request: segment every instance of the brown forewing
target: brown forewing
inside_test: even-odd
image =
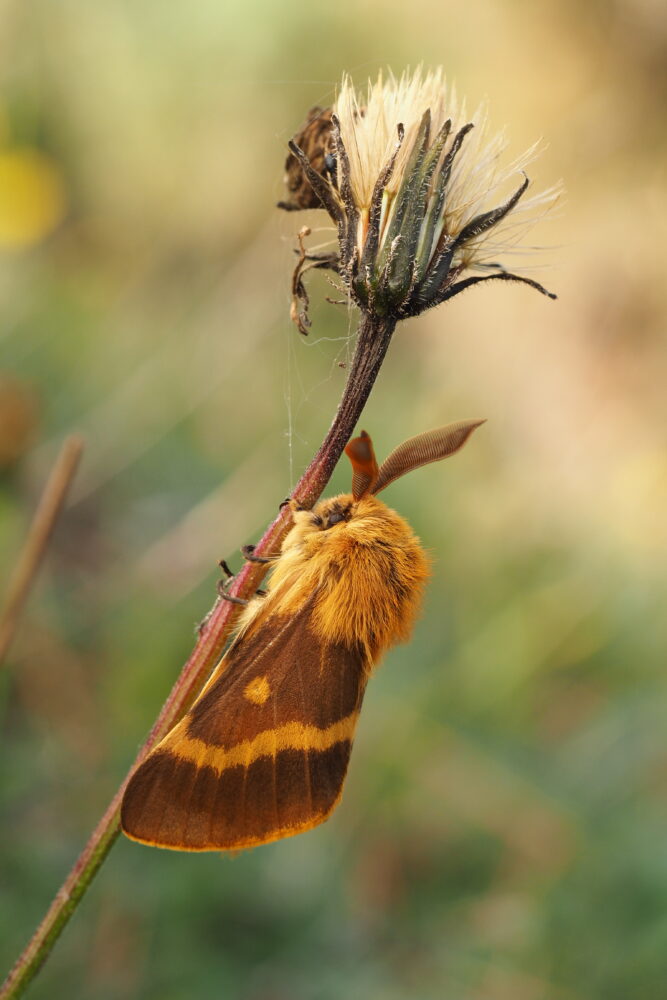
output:
[[[366,677],[361,651],[323,642],[310,628],[313,600],[290,619],[271,617],[249,635],[236,641],[197,703],[140,766],[130,780],[123,800],[121,820],[126,835],[152,845],[188,850],[240,849],[305,831],[325,820],[338,802],[347,769],[358,711],[361,707]]]

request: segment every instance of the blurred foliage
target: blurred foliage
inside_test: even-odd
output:
[[[192,644],[194,627],[213,600],[217,560],[256,538],[324,434],[340,393],[356,323],[320,275],[312,280],[313,329],[301,340],[287,320],[296,219],[277,212],[286,142],[311,105],[328,103],[344,70],[361,80],[384,65],[443,64],[473,105],[488,94],[493,122],[507,125],[515,154],[542,134],[549,145],[533,171],[538,185],[565,177],[568,203],[533,238],[554,248],[530,260],[531,272],[561,294],[555,305],[525,289],[488,286],[400,328],[363,420],[382,455],[409,434],[449,420],[484,414],[490,421],[461,456],[396,484],[386,498],[410,519],[435,557],[434,578],[413,643],[392,653],[369,689],[343,803],[329,823],[310,834],[231,858],[180,855],[119,843],[29,995],[38,998],[333,1000],[345,995],[383,1000],[663,1000],[667,978],[667,656],[665,318],[667,12],[661,0],[484,1],[455,7],[431,0],[325,4],[255,3],[8,0],[0,15],[0,291],[3,307],[0,389],[0,559],[11,568],[58,444],[72,427],[86,435],[85,462],[1,681],[4,740],[0,957],[8,967],[27,939],[127,768]],[[328,239],[322,215],[310,214],[314,241]],[[345,488],[349,471],[341,467],[331,488]]]

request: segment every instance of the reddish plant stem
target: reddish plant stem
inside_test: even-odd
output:
[[[126,778],[119,788],[29,943],[11,971],[0,992],[0,1000],[19,997],[40,968],[110,850],[119,832],[120,805],[127,781],[137,766],[190,707],[222,653],[239,610],[238,606],[223,600],[218,600],[200,628],[196,644]],[[363,314],[345,388],[334,419],[321,446],[292,493],[292,497],[305,507],[312,506],[324,490],[364,407],[384,359],[395,327],[393,320],[378,320]],[[284,506],[278,516],[265,532],[255,549],[257,555],[276,553],[290,525],[290,511]],[[236,576],[229,591],[232,596],[249,598],[258,588],[267,567],[249,561]]]

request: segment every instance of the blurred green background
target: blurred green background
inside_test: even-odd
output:
[[[218,559],[257,537],[323,437],[342,387],[355,324],[322,276],[312,279],[313,328],[306,342],[287,318],[294,238],[299,225],[326,226],[324,214],[279,214],[285,144],[314,103],[329,104],[344,70],[361,83],[380,68],[442,64],[472,105],[488,96],[492,124],[509,130],[508,160],[542,135],[548,146],[531,171],[537,188],[564,178],[568,198],[528,239],[552,249],[528,259],[528,272],[560,294],[555,304],[522,286],[487,285],[400,327],[363,419],[381,456],[410,434],[465,416],[490,418],[461,456],[395,484],[386,499],[409,518],[435,557],[434,578],[412,643],[391,653],[369,688],[343,802],[330,822],[310,834],[233,857],[174,854],[119,841],[29,995],[36,999],[131,1000],[334,1000],[345,996],[389,1000],[662,1000],[667,994],[667,528],[666,168],[667,10],[662,0],[523,0],[301,3],[7,0],[0,15],[0,462],[0,566],[11,569],[57,448],[73,428],[87,438],[83,465],[2,677],[3,764],[0,965],[10,967],[128,768],[193,643],[193,630],[214,598]],[[331,488],[346,489],[350,473],[341,466]]]

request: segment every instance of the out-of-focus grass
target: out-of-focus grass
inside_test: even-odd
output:
[[[213,601],[217,560],[255,538],[322,437],[340,393],[355,317],[320,302],[332,289],[316,276],[311,337],[302,341],[287,320],[293,237],[303,220],[277,214],[285,142],[312,103],[328,103],[344,69],[361,79],[383,65],[443,64],[473,104],[488,94],[493,122],[508,125],[515,153],[542,134],[550,145],[533,170],[537,184],[565,178],[569,195],[561,213],[534,236],[554,249],[531,260],[536,276],[561,294],[555,305],[525,289],[488,286],[400,328],[363,421],[383,454],[407,435],[460,416],[488,416],[489,422],[461,456],[396,484],[386,498],[410,519],[435,556],[434,578],[414,641],[391,654],[369,689],[343,804],[329,823],[311,834],[231,858],[179,855],[120,842],[32,990],[34,998],[339,998],[483,1000],[663,1000],[667,970],[666,619],[665,285],[662,276],[667,213],[664,165],[667,16],[658,2],[512,4],[509,0],[447,10],[432,0],[364,5],[53,3],[5,4],[0,99],[0,290],[3,302],[0,423],[0,559],[10,567],[58,442],[74,426],[88,436],[84,466],[1,683],[3,728],[1,962],[13,962],[134,755],[193,640],[193,627]],[[346,488],[348,471],[339,469],[331,489]]]

